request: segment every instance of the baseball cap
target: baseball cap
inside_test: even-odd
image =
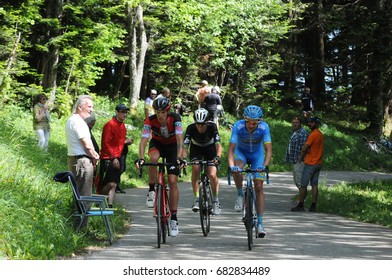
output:
[[[129,109],[126,105],[122,104],[118,104],[115,109],[117,111],[129,111]]]

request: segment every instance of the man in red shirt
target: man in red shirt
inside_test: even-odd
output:
[[[323,148],[323,135],[319,129],[320,119],[315,116],[308,119],[308,126],[311,130],[311,131],[306,142],[303,146],[300,153],[298,161],[304,161],[304,168],[302,174],[300,193],[299,203],[295,207],[291,208],[291,211],[304,211],[304,202],[306,198],[307,193],[307,189],[309,182],[312,188],[312,203],[309,209],[309,212],[315,212],[318,195],[318,183],[319,175],[321,168],[322,164]]]
[[[120,159],[124,146],[125,145],[129,145],[133,143],[133,139],[126,139],[126,130],[124,122],[128,114],[129,108],[123,104],[118,104],[115,109],[115,116],[104,125],[102,134],[101,145],[101,153],[100,157],[101,161],[101,175],[103,188],[102,193],[108,196],[108,201],[109,207],[112,207],[116,190],[116,186],[120,183],[121,171],[121,166]]]

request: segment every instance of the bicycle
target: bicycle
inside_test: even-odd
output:
[[[381,153],[381,152],[389,154],[392,153],[392,145],[386,137],[386,136],[381,137],[380,141],[378,142],[374,140],[369,140],[364,136],[361,138],[367,143],[365,144],[368,149],[376,153]]]
[[[153,217],[157,218],[156,219],[157,225],[157,243],[159,249],[161,246],[161,240],[164,245],[166,242],[166,236],[170,236],[169,225],[170,221],[169,219],[171,215],[169,204],[168,187],[165,182],[165,167],[174,165],[171,163],[166,163],[165,161],[156,163],[145,162],[140,166],[139,173],[139,177],[143,176],[142,175],[142,166],[158,166],[158,181],[155,185],[155,195],[153,211],[154,211]]]
[[[210,231],[210,216],[212,213],[213,201],[211,185],[207,173],[207,169],[209,164],[214,163],[213,161],[201,160],[196,160],[191,162],[187,162],[187,165],[201,165],[200,175],[199,196],[199,208],[200,220],[202,231],[204,236],[207,236]]]
[[[247,167],[237,172],[246,174],[246,183],[245,192],[243,197],[244,201],[243,215],[242,220],[245,226],[247,233],[248,249],[251,250],[253,245],[253,228],[255,228],[256,235],[255,233],[256,238],[258,238],[256,225],[257,221],[256,201],[256,197],[255,192],[253,186],[254,173],[261,172],[256,169],[252,169],[247,162]],[[265,174],[266,179],[266,183],[269,184],[269,176],[268,167],[266,167]],[[231,185],[231,178],[230,176],[232,172],[229,167],[228,184]]]

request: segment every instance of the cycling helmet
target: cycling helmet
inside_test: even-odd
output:
[[[251,105],[249,106],[247,106],[244,111],[244,115],[243,116],[245,120],[252,120],[261,121],[263,116],[263,114],[262,110],[259,106]]]
[[[209,113],[206,109],[202,108],[198,109],[194,112],[194,119],[195,123],[203,124],[207,122],[208,121]]]
[[[320,124],[320,120],[321,121],[319,117],[315,116],[311,117],[308,119],[308,122],[313,122],[318,124],[319,122]]]
[[[170,109],[171,105],[170,100],[168,98],[164,97],[160,97],[155,99],[154,100],[152,105],[155,110],[162,111],[168,111]]]

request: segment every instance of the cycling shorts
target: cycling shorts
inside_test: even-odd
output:
[[[165,158],[167,163],[176,163],[177,159],[177,143],[164,144],[160,142],[153,138],[152,138],[149,143],[149,151],[154,149],[159,151],[157,152],[159,152],[161,158]],[[177,165],[172,165],[174,166],[167,166],[167,172],[168,174],[179,175],[179,169]]]
[[[263,166],[264,160],[264,154],[262,153],[255,153],[245,152],[237,148],[236,147],[234,154],[234,160],[241,160],[245,166],[247,162],[250,162],[251,167],[255,169],[255,168]],[[257,179],[261,180],[265,180],[265,173],[263,172],[258,172],[254,174],[254,178]]]

